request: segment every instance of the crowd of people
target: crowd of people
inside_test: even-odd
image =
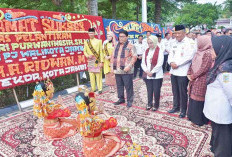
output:
[[[115,34],[111,32],[107,32],[107,39],[102,45],[102,41],[95,38],[95,31],[92,27],[88,30],[90,39],[84,43],[84,54],[87,58],[92,92],[79,92],[75,98],[79,115],[76,121],[70,121],[59,117],[66,117],[70,116],[70,111],[65,107],[61,108],[62,101],[57,105],[50,100],[54,91],[52,84],[48,82],[47,84],[40,83],[36,85],[34,96],[34,114],[40,117],[44,117],[44,132],[48,139],[63,138],[74,135],[78,130],[83,137],[83,144],[84,154],[87,156],[104,154],[103,156],[112,155],[125,144],[118,137],[110,133],[104,134],[101,132],[117,125],[117,120],[110,116],[102,109],[96,110],[94,91],[102,95],[102,74],[104,71],[105,77],[105,84],[109,86],[111,92],[114,92],[116,86],[118,99],[113,105],[119,105],[126,102],[128,108],[132,107],[134,95],[133,84],[133,79],[137,77],[139,71],[139,78],[143,79],[146,85],[147,91],[147,99],[146,110],[158,111],[160,104],[160,96],[164,73],[170,72],[173,97],[173,104],[172,109],[166,112],[172,114],[180,111],[179,117],[183,118],[187,117],[195,126],[212,125],[211,149],[216,157],[232,157],[232,34],[230,30],[223,35],[213,31],[207,31],[203,34],[195,33],[186,33],[184,25],[177,25],[174,32],[166,33],[163,40],[159,34],[155,36],[148,31],[145,38],[143,35],[139,35],[137,43],[133,44],[128,41],[128,32],[124,30],[120,30],[117,43]],[[109,120],[103,120],[97,116],[98,113],[103,113]],[[66,129],[66,131],[53,132],[57,125],[60,127],[56,130]],[[41,108],[41,103],[48,104],[48,108]],[[93,143],[98,146],[93,149]],[[124,89],[126,90],[126,96],[125,98]]]

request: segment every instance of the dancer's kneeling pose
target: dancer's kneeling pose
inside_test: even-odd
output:
[[[37,83],[33,94],[34,105],[33,109],[34,115],[40,118],[44,118],[43,130],[44,130],[45,137],[49,140],[55,140],[64,138],[75,135],[77,132],[77,121],[74,119],[68,119],[63,117],[68,117],[71,115],[71,111],[64,105],[62,100],[60,96],[59,96],[57,104],[51,100],[53,96],[54,90],[53,84],[49,79],[45,82],[47,83],[39,82]]]
[[[94,93],[92,92],[89,93],[85,91],[86,92],[80,92],[75,96],[76,106],[79,114],[77,118],[78,123],[80,131],[80,133],[83,137],[83,151],[85,156],[88,157],[93,157],[112,156],[121,148],[122,148],[125,142],[121,141],[119,137],[112,133],[101,133],[105,130],[116,127],[117,125],[117,120],[114,118],[109,116],[106,112],[99,109],[96,111],[97,107],[96,106],[96,102]],[[101,114],[101,113],[105,115],[107,117],[107,121],[97,116],[97,114]]]

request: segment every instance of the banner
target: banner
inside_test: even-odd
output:
[[[145,23],[133,21],[114,20],[112,20],[114,19],[103,19],[104,27],[106,35],[108,31],[112,31],[116,36],[117,37],[120,30],[124,30],[128,31],[129,37],[129,41],[132,41],[130,42],[134,43],[137,41],[138,37],[140,34],[144,36],[144,37],[146,36],[146,32],[149,31],[154,35],[161,33],[163,33],[162,32],[161,28],[159,24],[149,23]]]
[[[174,27],[163,27],[162,29],[162,33],[163,37],[164,37],[166,33],[170,33],[172,36],[172,34],[174,31]]]
[[[97,38],[104,40],[105,38],[102,17],[59,12],[54,12],[30,10],[14,9],[0,9],[0,90],[20,85],[37,81],[41,78],[53,78],[78,72],[87,70],[86,59],[83,54],[83,45],[85,40],[88,39],[88,30],[90,27],[94,27],[97,33]]]

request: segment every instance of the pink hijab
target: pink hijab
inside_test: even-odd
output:
[[[202,36],[199,36],[197,39],[198,49],[192,61],[192,69],[195,74],[198,71],[202,65],[203,56],[207,53],[211,53],[212,51],[212,44],[211,37],[206,35]]]

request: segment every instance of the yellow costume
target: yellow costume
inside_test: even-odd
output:
[[[105,58],[104,59],[104,68],[105,80],[105,84],[112,87],[113,85],[114,87],[116,83],[115,79],[115,77],[114,73],[111,73],[111,69],[110,64],[111,66],[110,59],[112,56],[114,49],[113,44],[112,42],[108,42],[107,39],[104,43],[104,47],[103,50]]]
[[[104,62],[104,56],[102,50],[102,41],[95,38],[94,39],[90,39],[90,43],[91,43],[94,49],[99,56],[98,64],[97,62],[95,65],[96,67],[100,65],[99,64]],[[97,73],[89,72],[90,78],[91,87],[94,92],[96,89],[95,83],[97,81],[98,90],[101,91],[102,91],[102,68],[99,73]],[[91,50],[86,40],[84,43],[84,55],[88,58],[90,55],[95,56]],[[95,80],[96,77],[96,81]]]
[[[107,42],[104,46],[103,53],[104,51],[104,74],[105,74],[109,73],[111,69],[110,68],[110,58],[108,59],[105,57],[110,56],[111,56],[113,52],[114,49],[112,41],[111,43],[109,42]]]

